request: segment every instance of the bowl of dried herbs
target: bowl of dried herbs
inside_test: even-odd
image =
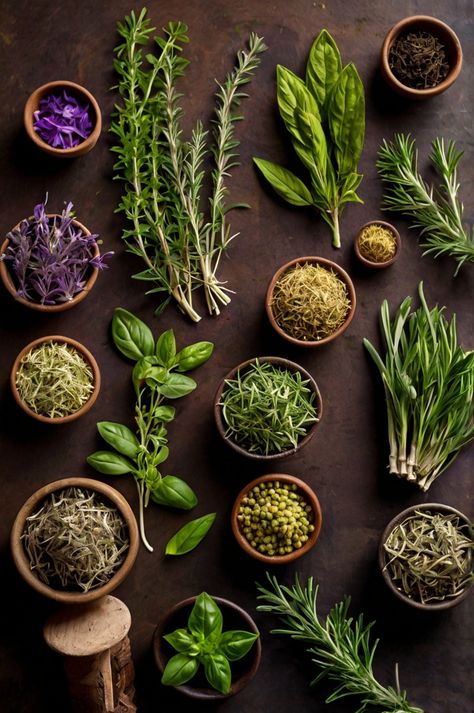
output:
[[[13,559],[19,573],[34,590],[51,599],[67,604],[75,604],[88,602],[108,594],[120,584],[130,572],[137,556],[139,539],[137,523],[128,502],[119,491],[105,483],[88,478],[68,477],[50,483],[40,488],[27,499],[18,512],[11,530],[10,542]]]
[[[332,341],[345,331],[354,317],[356,306],[356,296],[354,286],[351,279],[345,270],[335,262],[321,257],[307,256],[294,259],[280,267],[273,276],[268,286],[265,301],[266,312],[271,325],[279,335],[289,342],[298,346],[311,347],[321,346]]]
[[[398,231],[390,224],[384,221],[375,220],[367,223],[361,227],[356,236],[354,244],[354,249],[357,257],[364,266],[377,269],[388,267],[394,263],[399,257],[401,249],[401,239]]]

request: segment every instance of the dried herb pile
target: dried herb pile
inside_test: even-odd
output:
[[[379,224],[372,224],[363,228],[359,236],[358,241],[359,250],[362,256],[368,260],[378,263],[388,262],[395,254],[397,245],[395,236],[391,230]]]
[[[33,128],[40,138],[50,146],[61,149],[68,149],[76,146],[83,142],[93,131],[92,110],[88,103],[83,103],[72,94],[68,94],[65,89],[62,93],[48,95],[40,100],[38,110],[34,112]]]
[[[415,89],[427,89],[435,87],[443,81],[448,74],[450,68],[446,58],[445,48],[438,38],[425,31],[418,31],[400,35],[391,46],[388,59],[390,68],[397,79],[405,85]]]

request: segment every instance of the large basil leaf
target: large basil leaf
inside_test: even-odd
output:
[[[154,354],[155,342],[150,328],[141,320],[131,313],[122,308],[116,308],[112,320],[112,336],[115,344],[121,353],[127,357],[136,361],[146,356],[150,356]]]
[[[314,98],[306,86],[303,80],[288,69],[281,65],[277,65],[277,98],[280,114],[284,122],[286,127],[291,134],[301,141],[302,137],[300,136],[295,116],[295,110],[306,111],[320,118],[318,106]]]
[[[173,399],[182,397],[189,394],[196,388],[197,384],[193,379],[182,374],[173,373],[169,373],[164,384],[159,386],[160,393],[167,398]]]
[[[334,151],[339,175],[343,176],[348,173],[355,172],[363,149],[365,129],[365,102],[363,85],[354,64],[350,63],[342,71],[334,87],[329,105],[328,118],[329,128],[334,145]]]
[[[289,170],[271,162],[263,159],[253,158],[255,163],[264,176],[280,196],[292,205],[301,206],[313,205],[311,194],[302,181]]]
[[[123,455],[127,456],[132,459],[135,459],[140,445],[138,440],[134,433],[127,427],[118,423],[105,421],[97,422],[97,428],[102,438],[117,451]]]
[[[185,372],[196,368],[204,363],[209,359],[213,352],[214,344],[206,341],[200,341],[183,348],[176,356],[175,362],[177,363],[177,371],[181,372]]]
[[[164,670],[161,680],[162,685],[174,686],[178,686],[183,684],[190,680],[197,672],[199,665],[198,660],[193,656],[189,656],[184,653],[178,653],[169,659]]]
[[[110,451],[97,451],[86,458],[88,464],[101,473],[111,475],[118,475],[130,472],[134,472],[134,467],[132,463],[122,456]]]
[[[324,182],[328,157],[326,138],[320,121],[313,114],[296,109],[296,116],[297,122],[306,145],[311,147],[311,151],[314,158],[313,162]]]
[[[219,650],[226,656],[229,661],[234,661],[238,660],[247,654],[258,637],[258,634],[246,631],[232,630],[223,633],[219,643]]]
[[[182,628],[163,636],[163,638],[177,651],[181,653],[189,652],[190,648],[195,646],[195,640],[191,634],[189,633],[187,629]]]
[[[200,641],[212,638],[215,642],[220,637],[222,630],[222,614],[217,604],[206,592],[202,592],[196,599],[196,600],[187,622],[188,628]]]
[[[210,685],[221,693],[226,694],[230,691],[231,681],[231,673],[229,661],[227,659],[223,654],[215,653],[205,657],[203,661],[205,676]]]
[[[176,352],[176,342],[173,330],[169,329],[162,333],[156,343],[155,352],[158,360],[161,365],[169,368],[173,365]]]
[[[181,555],[187,553],[195,548],[204,538],[211,527],[216,517],[216,513],[211,513],[194,520],[185,525],[173,535],[166,545],[165,554],[170,555]]]
[[[316,38],[311,47],[307,64],[305,81],[308,89],[316,99],[323,122],[326,118],[328,113],[328,105],[331,91],[337,80],[342,70],[342,63],[339,50],[334,40],[327,30],[323,29]]]
[[[167,475],[161,479],[153,489],[151,493],[152,500],[159,504],[165,505],[185,510],[190,510],[196,505],[198,501],[194,492],[185,481],[175,476]]]

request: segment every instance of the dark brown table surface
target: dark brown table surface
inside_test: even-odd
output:
[[[430,142],[436,135],[455,140],[466,153],[460,172],[467,217],[472,216],[473,9],[471,0],[381,3],[334,0],[227,0],[163,0],[149,4],[151,21],[159,28],[174,18],[188,23],[191,41],[186,51],[192,63],[182,85],[187,128],[199,117],[207,123],[211,115],[214,78],[223,78],[250,30],[264,36],[268,48],[243,108],[246,120],[237,127],[241,144],[241,164],[230,180],[232,199],[251,203],[251,210],[232,213],[231,224],[240,234],[222,265],[222,273],[236,293],[222,316],[191,324],[172,305],[158,319],[152,315],[156,304],[129,275],[142,267],[121,243],[122,218],[114,213],[122,186],[112,182],[111,138],[107,131],[114,100],[112,54],[117,38],[114,24],[132,9],[129,2],[4,0],[0,13],[0,222],[3,235],[48,194],[48,208],[56,210],[72,199],[79,219],[104,239],[104,248],[116,250],[110,270],[101,274],[90,298],[69,312],[48,317],[20,307],[2,290],[0,294],[0,359],[2,512],[0,522],[2,605],[0,664],[0,710],[4,713],[47,713],[68,711],[62,661],[48,650],[42,639],[42,624],[54,607],[21,582],[10,559],[8,537],[15,513],[31,493],[43,484],[71,474],[98,477],[84,459],[101,445],[94,426],[99,419],[132,423],[130,366],[114,349],[108,331],[115,306],[130,309],[153,326],[155,334],[173,327],[179,346],[203,338],[216,343],[213,358],[196,372],[198,391],[178,403],[178,416],[170,431],[169,471],[183,476],[200,497],[194,516],[216,510],[218,519],[205,541],[192,554],[166,561],[162,552],[168,537],[191,517],[151,505],[145,518],[154,553],[141,548],[134,570],[116,592],[132,611],[131,633],[139,711],[200,710],[199,706],[162,687],[152,659],[151,642],[156,623],[170,604],[203,590],[234,600],[255,615],[262,632],[263,658],[257,677],[236,697],[206,710],[284,713],[323,710],[329,686],[308,687],[314,671],[302,649],[269,633],[274,620],[255,612],[255,581],[264,582],[264,568],[243,554],[233,540],[228,519],[233,499],[245,482],[271,470],[238,457],[220,442],[213,422],[211,404],[219,380],[233,365],[253,356],[273,354],[298,361],[314,375],[323,395],[324,415],[315,439],[301,453],[278,464],[278,470],[306,478],[320,498],[325,522],[316,549],[295,564],[275,571],[280,579],[290,584],[296,571],[319,581],[321,613],[346,594],[352,595],[352,611],[377,622],[372,632],[380,639],[374,670],[384,684],[393,684],[395,661],[410,700],[429,713],[473,713],[472,597],[450,611],[426,616],[401,605],[385,587],[377,568],[376,551],[383,528],[391,517],[412,503],[439,501],[457,507],[472,517],[472,451],[466,450],[425,495],[388,475],[385,409],[380,383],[361,345],[364,336],[378,342],[378,307],[386,296],[394,307],[423,280],[428,302],[446,305],[448,315],[456,313],[461,344],[472,347],[472,269],[466,266],[455,280],[453,261],[422,257],[416,234],[402,218],[392,217],[403,238],[403,253],[391,269],[367,274],[356,263],[352,248],[355,232],[366,220],[384,217],[380,210],[382,191],[374,164],[381,140],[397,131],[411,132],[420,148],[420,166],[426,168]],[[312,40],[324,26],[335,36],[345,62],[355,61],[367,91],[367,133],[361,164],[363,205],[348,205],[342,219],[342,250],[333,250],[326,225],[310,210],[294,209],[276,199],[257,176],[250,159],[255,154],[285,163],[291,159],[275,109],[275,67],[278,62],[302,75]],[[269,329],[263,307],[266,286],[275,269],[288,259],[309,254],[335,259],[352,274],[358,297],[357,315],[346,333],[334,343],[313,351],[290,348]],[[65,334],[85,343],[94,352],[103,373],[102,392],[93,409],[82,420],[60,427],[38,426],[15,407],[8,386],[9,370],[18,351],[32,339],[45,334]],[[389,94],[378,74],[380,44],[391,25],[408,14],[431,14],[453,25],[464,48],[464,67],[458,80],[444,95],[412,105]],[[97,98],[103,111],[104,131],[90,154],[73,161],[55,161],[29,144],[22,127],[22,109],[31,90],[43,83],[61,77],[85,84]],[[131,477],[104,478],[128,497],[136,512],[137,498]],[[349,713],[358,707],[350,698],[327,707],[334,713]]]

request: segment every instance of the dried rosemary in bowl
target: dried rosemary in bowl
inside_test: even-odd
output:
[[[358,243],[359,251],[363,258],[372,262],[379,263],[383,263],[392,259],[396,253],[397,245],[396,237],[392,231],[383,225],[377,223],[373,223],[364,227],[361,231],[358,237]]]
[[[52,493],[46,498],[39,510],[27,518],[24,531],[21,538],[32,569],[44,583],[53,588],[61,588],[65,590],[87,592],[107,583],[124,562],[129,546],[127,526],[117,508],[104,502],[97,493],[78,487],[71,487]]]

